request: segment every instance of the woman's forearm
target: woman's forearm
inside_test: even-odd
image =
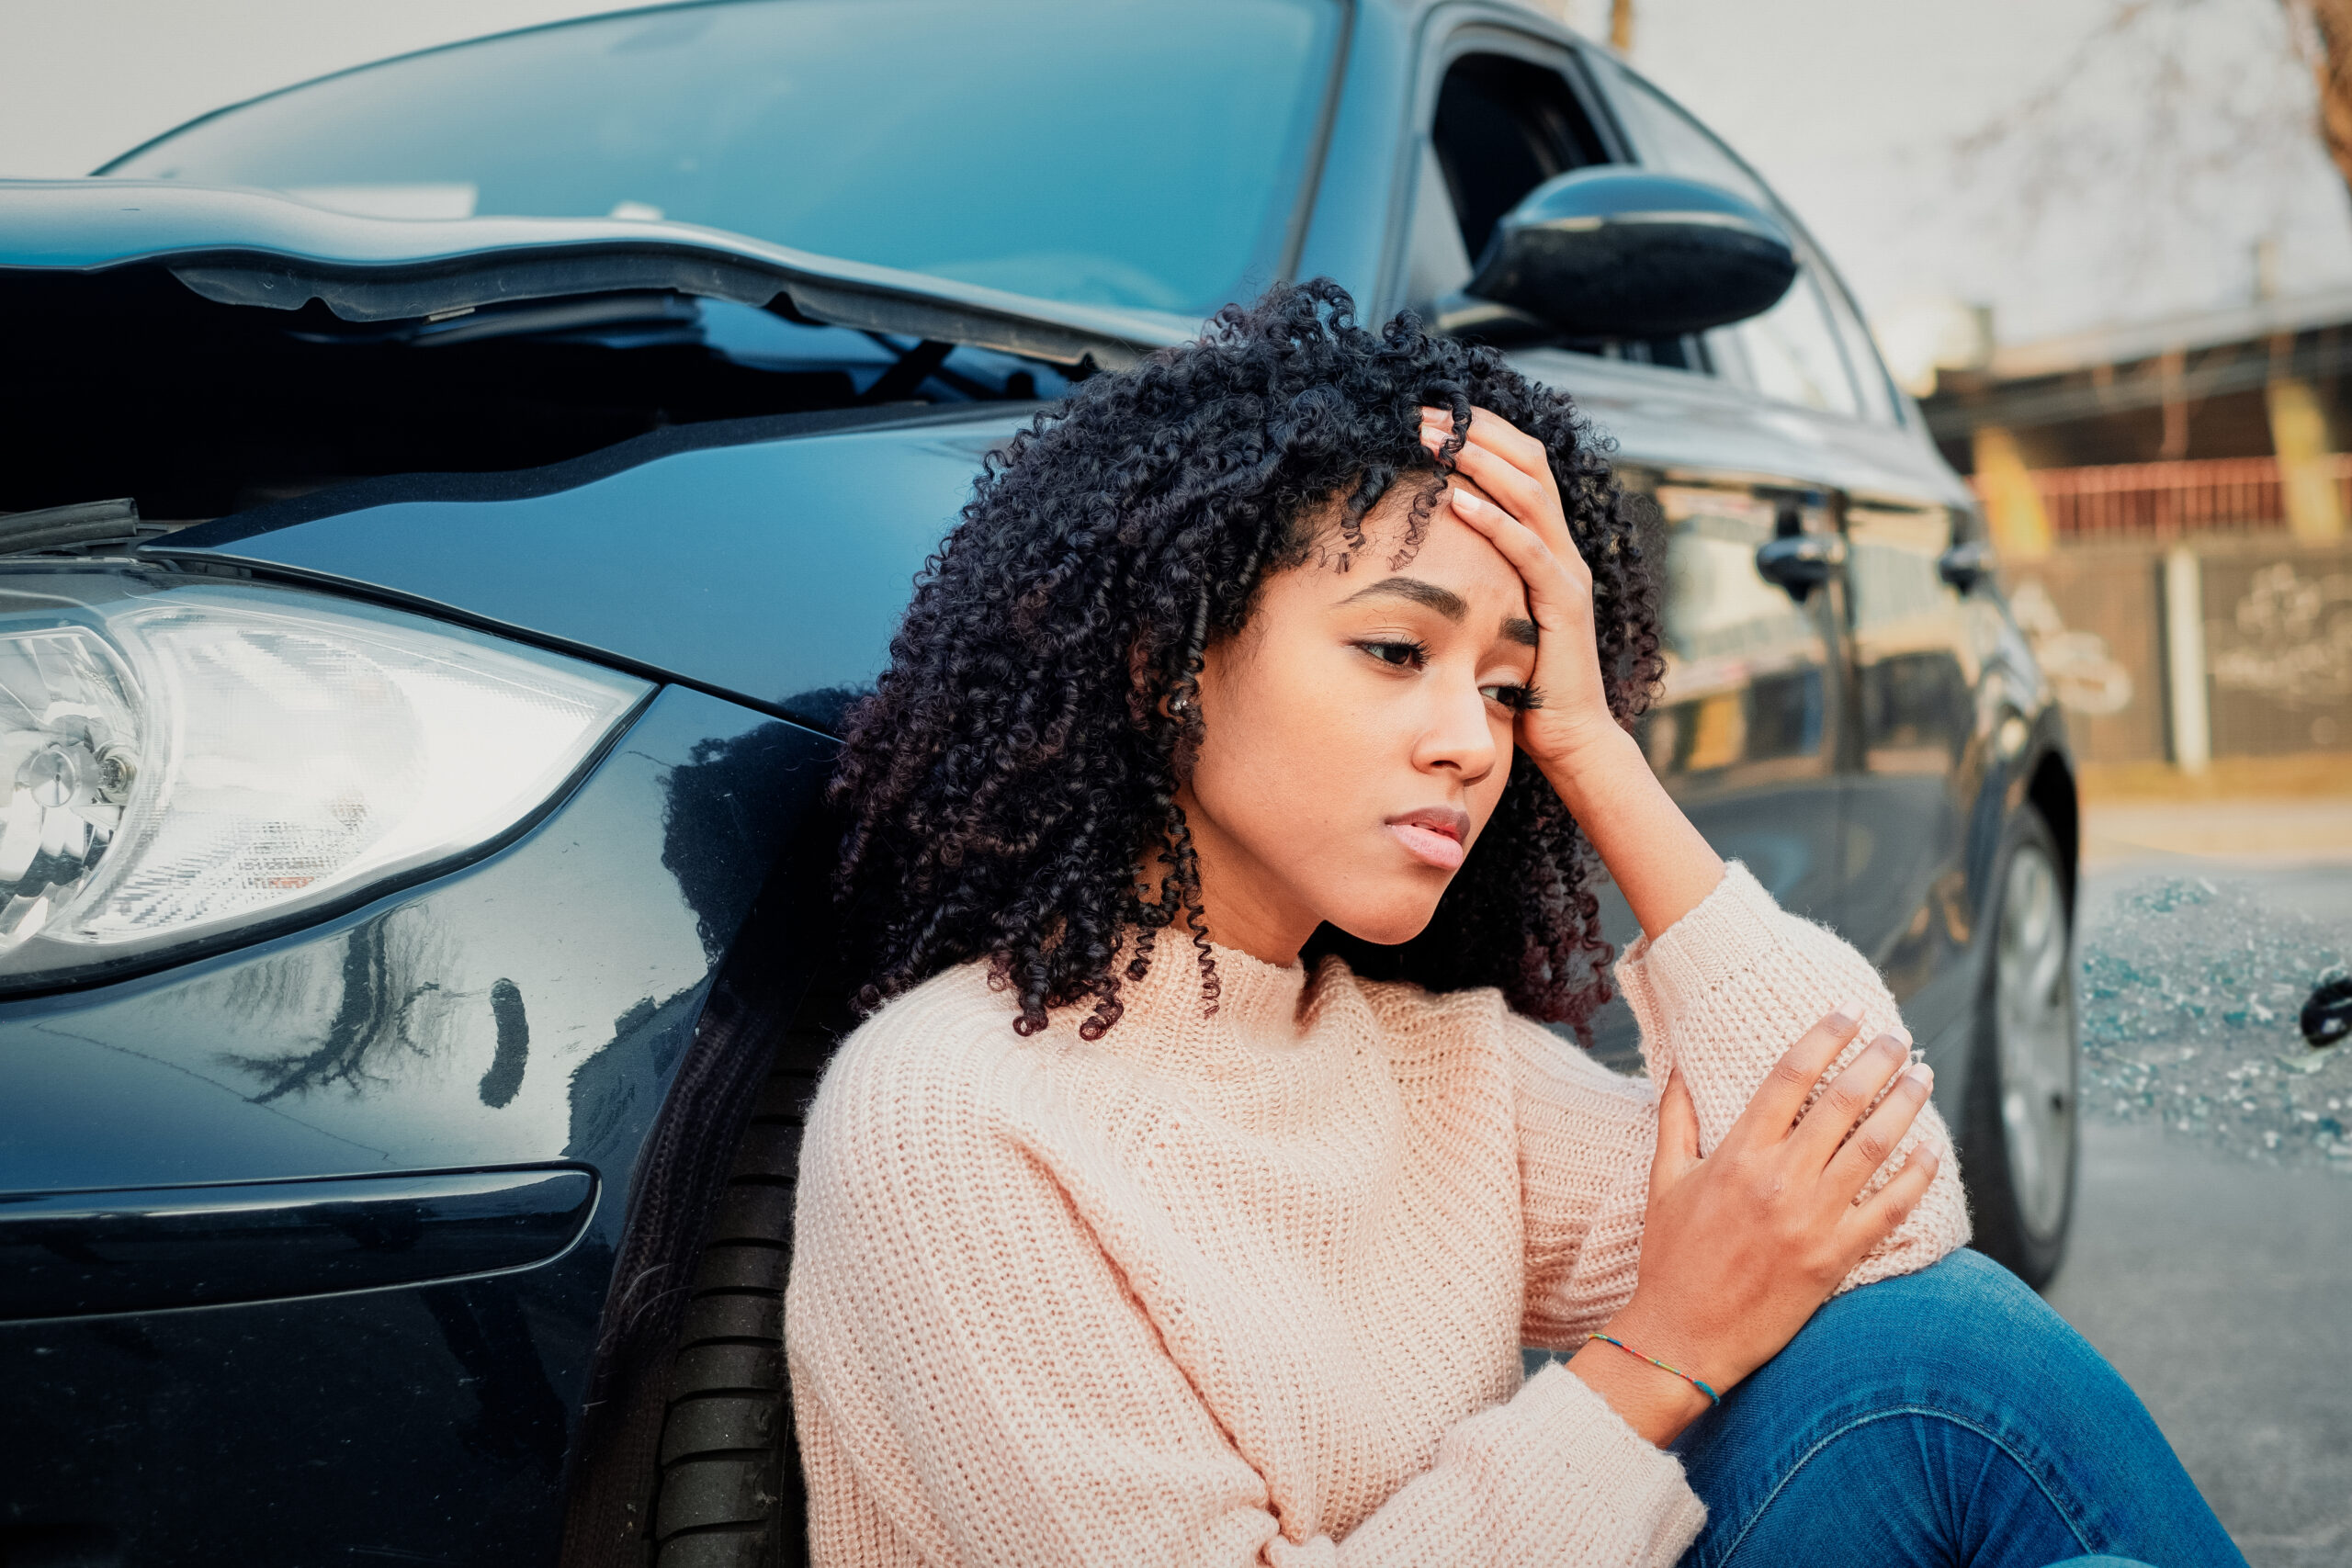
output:
[[[1656,938],[1715,890],[1724,874],[1724,863],[1668,795],[1648,765],[1633,736],[1612,726],[1578,754],[1545,766],[1546,775],[1600,857],[1645,932]]]

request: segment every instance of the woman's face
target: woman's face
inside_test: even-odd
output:
[[[1451,878],[1491,816],[1510,772],[1514,705],[1535,667],[1535,630],[1519,574],[1491,545],[1440,502],[1422,544],[1403,567],[1388,568],[1403,540],[1408,486],[1401,484],[1365,518],[1365,543],[1345,572],[1316,559],[1267,579],[1244,629],[1207,650],[1198,689],[1205,739],[1180,799],[1194,838],[1211,938],[1275,964],[1289,963],[1321,921],[1378,944],[1401,943],[1424,930]]]

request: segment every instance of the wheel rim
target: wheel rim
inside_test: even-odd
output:
[[[1996,960],[2000,1111],[2011,1190],[2024,1227],[2040,1239],[2054,1235],[2064,1221],[2075,1127],[2075,1046],[2067,922],[2055,868],[2045,852],[2028,843],[2010,857],[2001,909]]]

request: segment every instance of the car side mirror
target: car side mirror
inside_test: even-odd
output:
[[[1542,184],[1499,220],[1465,293],[1440,311],[1440,330],[1475,332],[1490,318],[1532,318],[1569,337],[1627,340],[1669,338],[1748,319],[1777,304],[1795,279],[1798,265],[1792,239],[1776,220],[1738,196],[1698,181],[1631,168],[1603,167],[1571,172]]]

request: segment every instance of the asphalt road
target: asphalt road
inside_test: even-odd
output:
[[[2300,859],[2128,854],[2093,864],[2084,896],[2086,1081],[2080,1189],[2070,1254],[2046,1296],[2136,1389],[2254,1568],[2320,1568],[2352,1563],[2352,1156],[2330,1108],[2352,1105],[2352,1046],[2338,1047],[2312,1072],[2280,1002],[2312,982],[2312,966],[2352,955],[2352,856]]]

